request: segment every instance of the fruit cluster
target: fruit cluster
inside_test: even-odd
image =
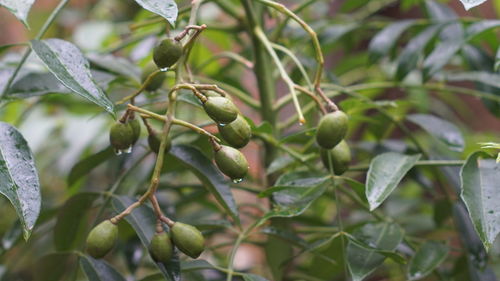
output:
[[[201,102],[206,113],[217,125],[220,134],[228,145],[219,144],[216,137],[211,135],[210,140],[214,150],[214,160],[220,171],[236,182],[240,181],[246,176],[249,166],[245,156],[236,148],[241,148],[247,145],[251,137],[251,127],[234,104],[223,91],[204,90],[194,92]],[[193,226],[178,222],[174,222],[164,216],[158,211],[158,223],[155,233],[150,242],[149,252],[154,261],[166,264],[172,258],[174,246],[187,255],[195,259],[204,251],[204,238],[201,232]],[[153,60],[155,65],[151,64],[146,67],[142,76],[143,84],[142,89],[150,91],[157,91],[162,85],[167,76],[163,72],[168,68],[174,66],[183,54],[183,46],[177,40],[165,39],[153,50]],[[135,117],[134,111],[128,109],[120,120],[111,127],[109,137],[111,145],[117,154],[130,153],[132,147],[140,137],[141,129],[140,123]],[[123,213],[102,222],[91,230],[87,239],[87,252],[95,258],[102,258],[114,247],[118,234],[117,222],[129,213]],[[147,120],[143,117],[148,133],[148,143],[151,150],[158,154],[160,149],[161,135],[148,125]],[[171,139],[167,134],[165,154],[171,149]],[[164,221],[169,227],[169,231],[165,232],[162,225]]]
[[[344,139],[347,133],[348,127],[348,117],[343,111],[337,110],[327,114],[322,117],[317,128],[316,135],[316,140],[320,148],[320,155],[323,163],[327,170],[332,171],[336,175],[341,175],[348,170],[351,159],[351,154],[350,149],[347,143]]]
[[[203,251],[205,246],[204,238],[201,232],[195,227],[191,225],[179,222],[174,222],[171,226],[169,232],[165,232],[161,227],[154,235],[151,240],[149,248],[149,252],[154,261],[166,264],[172,259],[174,245],[183,253],[193,258],[198,258]],[[111,251],[116,243],[118,236],[118,226],[110,220],[105,220],[93,228],[89,234],[86,241],[87,247],[87,251],[93,258],[101,258]]]

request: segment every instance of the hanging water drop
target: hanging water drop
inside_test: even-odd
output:
[[[124,153],[128,154],[132,153],[132,146],[128,147],[127,149],[123,150]]]
[[[226,126],[228,124],[226,123],[219,123],[219,126],[222,127]]]
[[[233,179],[233,181],[232,179],[233,183],[237,184],[243,181],[243,178],[239,178],[237,179]]]
[[[115,156],[116,155],[118,156],[122,154],[122,150],[118,149],[114,149]]]
[[[168,71],[168,67],[164,67],[166,68],[160,68],[160,71],[164,72]]]

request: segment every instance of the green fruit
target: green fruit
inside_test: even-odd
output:
[[[221,94],[217,92],[212,90],[209,90],[202,93],[207,97],[221,97]]]
[[[181,44],[177,41],[170,39],[165,39],[160,42],[160,44],[155,47],[153,51],[153,59],[158,68],[162,69],[170,67],[176,63],[183,54],[183,48]]]
[[[204,250],[205,244],[204,238],[201,232],[195,227],[191,225],[178,222],[175,222],[171,228],[171,232],[172,238],[174,244],[180,251],[189,256],[193,258],[198,258]]]
[[[246,120],[241,115],[237,115],[239,116],[232,122],[224,126],[218,125],[218,129],[220,133],[226,142],[233,147],[237,148],[241,148],[247,145],[250,140],[251,136],[251,130],[250,126]]]
[[[128,124],[117,122],[111,127],[110,132],[110,142],[115,150],[123,150],[127,149],[133,145],[135,137],[133,127]]]
[[[227,124],[233,121],[237,118],[238,114],[238,110],[232,101],[224,97],[221,96],[217,97],[208,97],[206,102],[203,105],[206,112],[213,120],[219,124]]]
[[[109,220],[105,220],[98,225],[92,229],[87,238],[86,245],[87,251],[92,257],[97,258],[101,258],[105,256],[114,246],[116,242],[118,234],[118,227]]]
[[[248,163],[245,157],[241,152],[234,148],[228,146],[222,145],[220,150],[216,151],[215,156],[215,161],[220,171],[229,177],[234,180],[239,180],[243,178],[247,174],[249,167]]]
[[[164,72],[160,72],[154,76],[145,88],[145,90],[150,91],[155,91],[159,89],[163,84],[166,79],[166,75]],[[148,77],[150,75],[158,69],[155,64],[151,63],[144,68],[141,78],[143,84],[144,83]]]
[[[351,159],[351,154],[350,149],[347,143],[343,140],[331,150],[320,149],[320,153],[321,159],[326,169],[330,172],[330,167],[328,158],[328,154],[330,154],[333,171],[335,175],[341,175],[348,170]]]
[[[317,142],[321,147],[326,149],[330,149],[334,147],[346,136],[348,125],[348,118],[346,114],[341,111],[336,111],[326,115],[322,117],[319,123],[316,134],[316,138]]]
[[[156,233],[151,240],[149,248],[149,252],[154,261],[159,262],[166,264],[171,260],[173,253],[173,247],[170,238],[169,234],[165,232],[160,233]]]
[[[158,153],[161,144],[161,140],[157,133],[153,133],[148,136],[148,143],[150,148],[153,152]],[[165,153],[166,153],[170,150],[171,146],[171,140],[169,136],[167,139],[167,144],[165,149]]]
[[[133,134],[132,144],[135,144],[139,138],[140,137],[141,129],[140,121],[136,119],[132,119],[134,120],[129,120],[128,125],[131,127]]]

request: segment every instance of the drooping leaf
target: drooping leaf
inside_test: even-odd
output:
[[[70,187],[78,180],[82,177],[86,175],[93,169],[114,155],[115,155],[112,147],[107,147],[107,148],[82,160],[77,163],[72,167],[67,179],[68,187]]]
[[[366,197],[368,200],[370,206],[370,210],[376,209],[392,192],[394,190],[405,175],[415,164],[420,159],[420,155],[405,155],[392,152],[384,153],[377,156],[371,161],[366,180]]]
[[[500,27],[500,20],[482,20],[472,24],[466,28],[465,32],[467,40],[471,40],[472,39],[476,36],[484,32],[495,28]]]
[[[487,1],[488,0],[460,0],[466,10],[468,10],[477,6]]]
[[[495,73],[479,71],[468,71],[466,72],[450,73],[446,73],[443,77],[448,81],[452,82],[457,81],[471,81],[492,87],[500,88],[500,81],[498,81],[500,75]]]
[[[83,271],[89,280],[96,281],[127,281],[118,271],[105,261],[96,259],[86,255],[80,255],[80,265]]]
[[[457,39],[452,39],[441,42],[431,53],[425,60],[423,64],[423,71],[424,81],[428,80],[430,77],[443,68],[462,46],[462,38],[455,38]]]
[[[461,173],[461,197],[467,208],[475,228],[487,251],[494,241],[500,230],[500,206],[497,199],[500,179],[500,165],[486,153],[482,152],[476,152],[469,156],[462,168]]]
[[[438,139],[446,144],[451,150],[456,151],[463,151],[465,143],[462,134],[456,125],[447,121],[432,115],[424,114],[412,114],[407,116],[407,119],[421,127],[429,133]]]
[[[204,185],[224,208],[231,217],[239,224],[238,210],[229,186],[223,175],[221,173],[209,159],[200,151],[192,146],[182,145],[176,145],[178,146],[173,146],[170,152],[174,157],[183,163],[201,180]]]
[[[408,280],[417,280],[421,279],[425,277],[429,274],[445,260],[447,255],[448,255],[449,249],[445,244],[433,241],[429,241],[424,244],[419,248],[410,262],[408,272]]]
[[[32,40],[31,45],[33,50],[55,76],[62,83],[68,88],[77,94],[91,101],[100,106],[110,113],[114,114],[113,104],[108,98],[100,87],[95,82],[91,74],[88,61],[77,47],[71,43],[60,39],[46,39],[44,40]]]
[[[406,259],[401,255],[393,251],[378,249],[369,245],[353,236],[348,234],[346,234],[350,242],[351,242],[357,246],[364,249],[369,251],[373,251],[386,257],[391,259],[396,262],[403,265],[406,264]]]
[[[155,232],[156,221],[156,217],[152,209],[145,205],[141,205],[133,210],[132,213],[125,217],[125,220],[130,224],[137,234],[142,243],[145,248],[148,248],[151,240]],[[167,280],[168,281],[180,281],[180,265],[178,253],[175,253],[172,259],[166,266],[161,263],[155,263]],[[117,212],[121,212],[136,201],[131,198],[126,196],[114,196],[112,199],[112,203],[113,207]],[[168,231],[168,227],[164,226],[167,229]]]
[[[14,207],[22,224],[24,239],[28,239],[39,215],[41,203],[40,185],[32,153],[26,141],[17,129],[6,123],[0,121],[0,193],[7,197]]]
[[[35,281],[46,281],[67,280],[64,278],[70,278],[70,276],[76,268],[77,262],[77,255],[74,253],[68,252],[66,253],[53,253],[46,255],[42,257],[34,264],[34,268],[33,272],[36,272],[35,277]]]
[[[402,240],[404,232],[397,224],[389,223],[368,223],[358,228],[353,232],[353,236],[362,241],[366,244],[378,249],[389,251],[393,251]],[[368,250],[355,244],[352,242],[348,242],[347,249],[347,258],[348,268],[353,280],[354,281],[358,281],[362,280],[382,264],[386,257],[383,255],[372,250]]]
[[[415,20],[404,20],[395,22],[389,25],[376,34],[371,41],[369,45],[369,58],[372,63],[376,61],[382,57],[388,54],[399,38],[402,33],[414,24]]]
[[[178,14],[178,8],[176,2],[173,0],[134,0],[145,9],[150,11],[161,16],[167,20],[174,27]]]
[[[0,0],[0,6],[2,6],[6,8],[13,14],[27,27],[29,27],[27,20],[29,12],[35,0]]]
[[[88,223],[86,219],[89,210],[93,203],[101,194],[95,193],[87,192],[85,193],[79,193],[68,199],[65,203],[59,210],[56,224],[54,228],[54,243],[57,251],[67,251],[77,249],[84,239],[85,229]]]
[[[441,25],[433,25],[425,29],[420,33],[412,39],[408,43],[398,59],[398,63],[396,73],[396,79],[401,80],[405,78],[407,74],[416,68],[419,60],[423,55],[423,50],[427,45],[437,34],[443,27],[445,25],[439,24]]]

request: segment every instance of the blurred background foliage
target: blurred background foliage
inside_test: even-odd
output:
[[[438,141],[414,123],[408,123],[408,128],[434,159],[463,159],[480,148],[479,142],[499,141],[500,107],[499,102],[467,95],[475,90],[500,96],[498,73],[494,67],[499,38],[497,29],[489,29],[476,35],[439,67],[429,83],[424,84],[426,60],[447,37],[458,38],[464,29],[484,19],[496,19],[500,13],[500,0],[492,0],[468,12],[456,1],[439,1],[452,16],[444,19],[434,15],[422,0],[363,0],[333,1],[281,1],[289,7],[295,8],[308,2],[298,13],[318,34],[325,57],[325,88],[333,93],[337,84],[355,90],[374,102],[352,95],[336,93],[334,99],[351,118],[349,139],[357,168],[366,166],[375,155],[388,151],[415,152],[415,147],[408,145],[407,136],[376,108],[382,108],[395,120],[403,121],[410,113],[432,114],[456,124],[465,143],[462,151],[450,149],[450,144]],[[114,121],[99,108],[83,99],[72,95],[53,78],[33,54],[28,59],[6,102],[0,107],[0,119],[18,127],[34,152],[42,188],[43,203],[41,216],[29,241],[24,241],[13,209],[4,198],[0,198],[0,280],[86,280],[74,257],[65,251],[84,249],[83,240],[98,216],[102,219],[115,211],[110,207],[101,215],[98,194],[112,189],[118,195],[135,196],[147,186],[155,159],[149,151],[144,137],[129,156],[115,157],[108,147],[108,129]],[[446,167],[436,172],[428,167],[412,171],[380,209],[402,227],[406,238],[419,245],[426,240],[446,241],[450,253],[438,270],[424,280],[496,280],[493,273],[500,274],[500,244],[496,243],[486,256],[461,204],[454,207],[437,186],[444,187],[454,199],[459,188],[458,167]],[[151,50],[165,30],[164,21],[134,29],[130,27],[157,19],[155,15],[142,9],[132,0],[76,0],[70,2],[46,34],[46,38],[62,38],[76,44],[91,61],[94,77],[114,102],[134,92],[139,84],[141,70],[151,59]],[[341,246],[344,240],[332,238],[337,226],[338,205],[332,200],[333,192],[328,190],[314,201],[303,214],[283,223],[282,229],[275,224],[262,229],[241,247],[235,260],[235,270],[266,276],[269,280],[347,280]],[[197,21],[208,25],[195,46],[189,61],[196,79],[203,82],[213,81],[228,91],[241,91],[257,98],[256,82],[252,72],[226,56],[231,51],[251,61],[252,53],[243,24],[227,14],[227,7],[234,7],[237,15],[244,15],[238,0],[204,1]],[[215,264],[224,264],[235,236],[225,229],[230,222],[219,206],[186,167],[169,155],[161,181],[159,198],[166,212],[180,220],[192,223],[202,229],[208,238],[210,250],[201,257]],[[277,175],[299,169],[302,165],[280,150],[277,159],[267,168],[262,164],[263,152],[260,139],[256,139],[243,150],[251,165],[251,176],[241,184],[232,184],[244,225],[263,215],[259,207],[269,203],[254,193],[266,188],[266,173]],[[138,280],[156,272],[134,231],[127,223],[120,223],[120,244],[108,260],[128,280]],[[267,35],[293,52],[311,74],[314,69],[314,59],[309,36],[293,21],[279,30],[280,15],[270,10],[266,15]],[[30,14],[28,30],[4,9],[0,10],[0,45],[23,43],[32,38],[57,3],[52,0],[37,0]],[[312,110],[305,116],[310,122],[301,128],[293,118],[280,134],[281,141],[308,157],[307,162],[321,170],[312,136],[318,113]],[[342,217],[347,232],[373,218],[347,196],[342,195]],[[190,95],[181,93],[178,118],[205,125],[210,130],[216,132],[199,107],[193,107]],[[414,55],[415,63],[406,69],[401,60],[411,42],[440,21],[451,21],[451,25],[435,31]],[[388,259],[367,280],[407,280],[407,266]],[[0,48],[0,82],[20,58],[23,45]],[[398,21],[416,19],[381,49],[376,49],[374,38],[385,28]],[[191,144],[211,158],[208,141],[197,134],[175,129],[174,144]],[[191,271],[184,271],[185,280],[225,280],[224,274],[216,270]],[[254,122],[254,133],[267,133],[259,114],[244,102],[238,102],[240,110]],[[156,111],[162,111],[166,89],[150,94],[138,101]],[[54,242],[59,219],[67,211],[79,222],[66,221],[62,229],[71,236],[63,245]],[[189,14],[185,10],[190,1],[177,1],[180,11],[178,26],[185,27]],[[286,56],[281,56],[294,81],[303,81],[300,72]],[[294,116],[293,108],[287,104],[279,114],[279,120],[285,121]],[[396,250],[404,257],[412,256],[413,251],[402,243]],[[347,174],[360,182],[364,182],[365,172],[352,171]],[[276,94],[280,97],[286,94],[286,87],[278,81]],[[452,222],[452,215],[464,218],[464,226]],[[127,59],[124,68],[111,55]],[[301,98],[302,105],[309,104],[308,98]],[[456,28],[447,34],[443,31],[452,26]],[[167,88],[174,82],[170,78]]]

